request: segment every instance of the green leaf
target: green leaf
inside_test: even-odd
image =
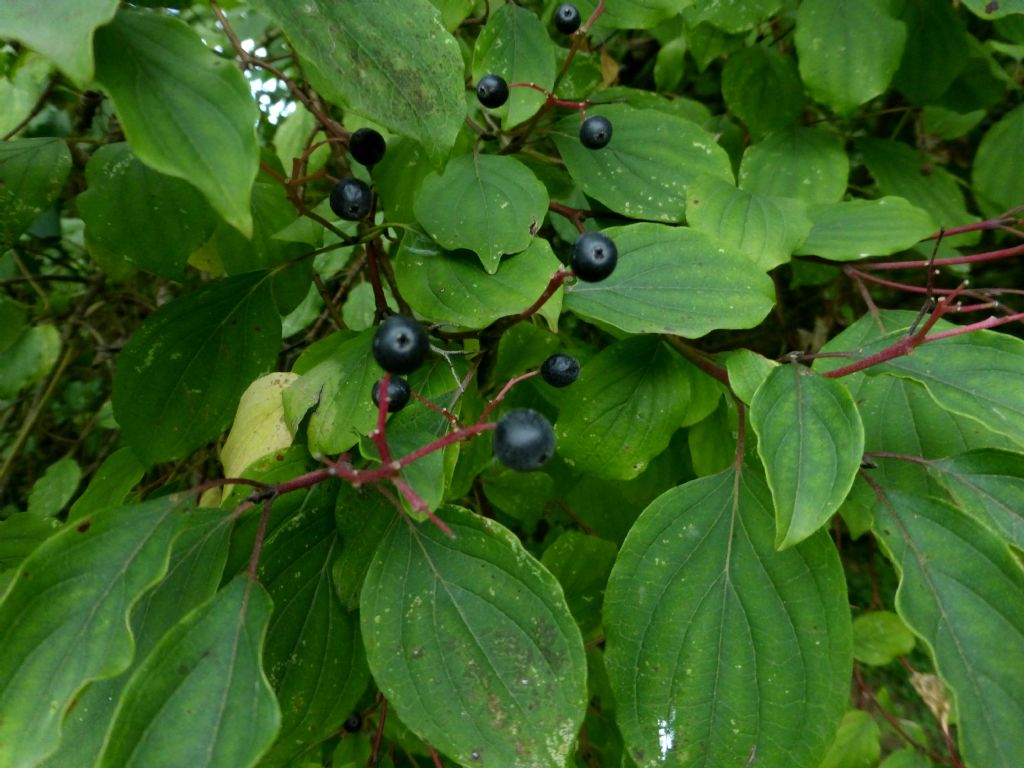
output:
[[[932,762],[925,756],[912,747],[907,748],[894,752],[889,755],[879,764],[878,768],[933,768]]]
[[[128,612],[137,599],[165,573],[172,538],[176,531],[178,503],[168,496],[150,502],[107,510],[64,529],[47,539],[23,561],[0,604],[0,643],[5,651],[0,657],[0,766],[34,765],[58,746],[61,717],[78,690],[89,680],[115,676],[129,665],[134,645],[127,623]]]
[[[256,461],[270,453],[287,449],[293,443],[293,437],[285,422],[283,391],[299,377],[296,373],[274,372],[256,379],[248,386],[241,396],[229,433],[220,450],[220,458],[225,477],[237,477]]]
[[[551,476],[543,472],[535,472],[523,473],[503,468],[483,477],[482,482],[483,491],[488,500],[502,512],[522,523],[526,529],[534,529],[545,513],[547,504],[555,495],[554,484]]]
[[[243,574],[233,580],[210,600],[192,612],[166,634],[131,677],[124,692],[106,740],[99,768],[131,768],[135,766],[252,766],[272,742],[281,722],[279,708],[261,667],[260,658],[272,604],[264,589]]]
[[[85,490],[70,508],[67,519],[69,523],[107,507],[121,505],[135,486],[143,477],[145,469],[130,448],[124,447],[116,450],[107,457],[96,471]]]
[[[340,603],[331,582],[331,566],[341,546],[334,520],[334,494],[319,486],[309,494],[316,497],[266,539],[260,565],[260,577],[275,605],[267,633],[263,665],[281,707],[282,725],[277,741],[264,758],[269,761],[291,761],[310,746],[328,738],[353,711],[369,680],[357,620]]]
[[[114,412],[124,436],[140,460],[147,465],[184,456],[219,435],[229,424],[240,396],[253,379],[271,367],[280,345],[280,320],[271,291],[271,282],[267,273],[250,273],[213,282],[164,306],[147,319],[120,353],[112,394]]]
[[[758,389],[751,403],[750,423],[758,437],[757,449],[765,468],[776,511],[776,546],[781,549],[794,545],[815,532],[832,516],[849,492],[861,463],[864,447],[864,430],[856,405],[843,383],[815,374],[811,369],[795,364],[774,368]]]
[[[1014,768],[1024,747],[1024,732],[1017,726],[1024,718],[1024,615],[1017,608],[1024,603],[1024,572],[1006,545],[980,524],[938,499],[909,496],[891,491],[875,508],[875,529],[901,577],[895,604],[900,616],[927,645],[935,660],[937,671],[954,694],[961,751],[966,764],[996,768]]]
[[[652,459],[666,448],[687,411],[690,385],[685,362],[654,336],[631,337],[607,347],[582,367],[579,380],[573,385],[571,406],[562,409],[555,427],[559,454],[578,471],[600,477],[623,480],[634,478],[644,470]]]
[[[1024,376],[1024,340],[992,331],[979,331],[929,342],[914,350],[914,354],[896,358],[866,370],[871,375],[890,373],[922,383],[943,408],[979,421],[986,427],[1015,441],[1022,440],[1020,425],[1024,423],[1024,388],[1017,386]],[[875,346],[886,346],[897,340],[899,331]]]
[[[1024,143],[1024,104],[1011,111],[988,130],[978,147],[972,171],[973,188],[985,213],[994,216],[1020,205],[1024,199],[1024,188],[1020,182],[1024,172],[1024,166],[1019,149]]]
[[[371,341],[375,329],[371,328],[355,337],[346,340],[327,358],[313,367],[283,393],[286,418],[293,435],[308,411],[315,406],[317,410],[310,416],[307,428],[308,448],[314,454],[336,454],[351,448],[361,436],[369,433],[376,423],[377,411],[370,397],[371,386],[384,374],[371,356]]]
[[[17,340],[26,327],[27,307],[19,302],[5,297],[0,297],[0,353],[7,351]]]
[[[501,317],[518,314],[532,305],[545,289],[551,276],[562,267],[546,239],[533,238],[524,252],[503,259],[494,275],[488,275],[470,254],[447,252],[430,239],[413,230],[407,230],[394,261],[396,276],[400,292],[418,316],[437,323],[472,329],[485,328]],[[553,330],[557,328],[563,292],[560,288],[538,312]]]
[[[849,171],[849,162],[840,137],[823,129],[798,127],[777,132],[747,148],[743,155],[739,176],[740,188],[768,197],[792,197],[810,204],[835,203],[842,198],[846,190]]]
[[[21,234],[49,207],[63,188],[71,167],[71,154],[64,141],[53,138],[37,138],[0,142],[0,254],[10,248]]]
[[[1024,13],[1024,0],[998,0],[998,2],[992,2],[992,0],[964,0],[964,3],[974,14],[986,19],[992,19],[1005,17],[1014,14],[1019,14]]]
[[[420,145],[410,139],[399,138],[388,143],[387,153],[379,164],[375,166],[373,174],[376,188],[386,221],[393,223],[415,224],[414,207],[423,179],[432,172],[425,152]]]
[[[51,518],[45,518],[24,513],[16,513],[0,522],[0,573],[16,567],[40,544],[61,528],[61,521]],[[6,588],[6,581],[0,587],[0,595]]]
[[[28,513],[41,516],[55,516],[62,511],[76,491],[81,479],[81,468],[73,458],[65,457],[51,464],[33,486],[28,498]]]
[[[363,487],[357,489],[344,482],[339,489],[336,500],[335,517],[338,532],[341,538],[341,547],[332,566],[332,575],[334,587],[345,608],[351,612],[359,607],[359,598],[366,572],[374,556],[379,541],[384,537],[396,514],[396,510],[390,501],[376,491]]]
[[[907,250],[936,230],[932,217],[925,211],[898,197],[885,197],[879,200],[853,200],[812,207],[809,212],[813,225],[810,234],[796,252],[802,255],[813,255],[837,261],[851,261],[870,256],[880,256]]]
[[[926,0],[907,0],[898,12],[900,18],[906,25],[908,34],[902,60],[892,83],[916,104],[932,104],[945,93],[967,64],[970,52],[966,25],[953,4],[935,3]]]
[[[659,48],[655,64],[654,75],[656,89],[661,92],[675,90],[681,83],[684,75],[686,48],[686,37],[677,37],[664,44]]]
[[[704,174],[732,182],[733,177],[729,158],[711,134],[690,120],[653,109],[638,109],[622,104],[592,105],[587,115],[604,115],[613,124],[613,136],[607,147],[596,151],[584,147],[579,140],[580,116],[571,115],[558,122],[551,134],[569,172],[585,193],[614,211],[629,217],[666,222],[682,221],[686,203],[687,186]]]
[[[157,172],[183,179],[199,189],[218,213],[231,225],[247,236],[251,234],[250,191],[258,170],[259,152],[255,131],[256,109],[248,84],[233,61],[217,57],[188,25],[171,16],[121,10],[111,24],[99,30],[96,36],[96,78],[112,99],[120,124],[136,157]]]
[[[78,197],[78,207],[86,226],[87,241],[90,248],[101,248],[128,260],[145,270],[173,279],[182,279],[187,259],[212,233],[217,223],[215,214],[189,183],[154,171],[139,161],[125,142],[100,147],[90,159],[86,169],[88,189]]]
[[[304,242],[291,242],[276,236],[291,225],[296,223],[295,210],[288,201],[284,187],[276,182],[256,181],[251,190],[251,206],[253,225],[251,237],[245,237],[234,228],[222,223],[203,247],[204,251],[215,255],[227,274],[239,274],[274,267],[286,261],[299,259],[311,250]],[[308,290],[310,283],[308,272],[300,280],[301,293],[294,303],[298,303]]]
[[[396,518],[379,547],[363,587],[360,612],[367,657],[375,679],[411,730],[458,763],[530,768],[563,768],[571,754],[586,706],[585,664],[582,640],[556,579],[525,551],[517,538],[497,523],[453,506],[440,515],[455,533],[452,540],[431,524],[416,525],[403,517]]]
[[[5,104],[5,112],[0,117],[0,135],[5,135],[14,130],[28,117],[45,91],[50,80],[51,63],[41,55],[26,51],[23,55],[19,56],[14,65],[7,70],[6,77],[0,79],[0,103]],[[0,20],[4,11],[0,10]],[[0,21],[0,27],[5,22]]]
[[[425,179],[415,204],[416,217],[429,235],[444,247],[452,250],[465,248],[476,252],[488,274],[496,273],[501,255],[521,252],[530,245],[536,228],[546,216],[549,199],[545,187],[525,165],[508,156],[470,154],[461,156],[450,162],[442,175],[432,174]]]
[[[24,388],[48,375],[56,363],[62,347],[59,332],[54,325],[46,324],[25,328],[9,348],[0,353],[0,398],[11,398]]]
[[[869,170],[878,183],[881,194],[898,196],[906,199],[911,204],[928,212],[938,226],[949,228],[974,222],[978,219],[967,212],[959,182],[948,170],[938,166],[906,144],[882,139],[866,138],[858,141],[857,145]]]
[[[728,33],[741,33],[753,28],[778,12],[783,4],[782,0],[697,0],[692,19],[688,17],[688,23],[698,22],[707,22]]]
[[[881,754],[880,731],[878,725],[869,713],[861,710],[849,710],[844,716],[835,740],[818,768],[874,768]]]
[[[779,366],[778,362],[769,359],[751,350],[741,348],[728,353],[725,360],[730,386],[740,400],[749,405],[752,401],[757,390],[772,371]]]
[[[513,4],[506,4],[490,15],[475,44],[472,70],[474,83],[488,73],[498,73],[508,82],[529,82],[548,90],[552,89],[556,72],[555,49],[547,30],[534,12]],[[505,127],[517,125],[533,115],[545,102],[545,94],[530,88],[511,88],[507,104],[494,112],[502,116]]]
[[[695,0],[618,0],[607,5],[606,14],[600,18],[600,24],[619,29],[648,29],[669,18],[693,3]],[[597,5],[593,0],[584,0],[578,4],[585,20]]]
[[[113,18],[118,5],[117,0],[57,0],[44,4],[23,0],[7,0],[0,9],[0,38],[14,38],[43,54],[77,82],[84,84],[92,79],[94,70],[93,53],[93,32]]]
[[[979,449],[928,463],[928,468],[944,485],[959,507],[996,533],[1005,541],[1020,549],[1024,549],[1024,457],[1019,453],[990,449]]]
[[[43,763],[43,768],[64,768],[69,765],[94,766],[99,758],[105,736],[125,686],[134,670],[161,638],[191,610],[212,597],[219,585],[228,549],[231,520],[223,511],[215,509],[194,509],[183,512],[179,535],[174,540],[166,573],[163,579],[140,599],[131,612],[131,629],[135,639],[135,652],[131,667],[117,677],[93,681],[75,697],[74,704],[64,716],[60,748]]]
[[[788,262],[795,249],[804,241],[811,229],[811,221],[807,218],[804,204],[798,200],[787,198],[771,198],[737,188],[733,185],[711,177],[701,177],[688,189],[687,219],[690,226],[709,235],[722,245],[745,256],[765,271]]]
[[[722,95],[730,112],[743,121],[754,135],[764,135],[774,130],[788,127],[797,121],[804,103],[803,86],[792,60],[784,57],[775,49],[762,46],[753,46],[741,50],[727,59],[722,72]]]
[[[856,660],[869,665],[878,666],[888,664],[899,656],[909,654],[915,646],[914,636],[897,614],[885,610],[869,612],[857,617],[852,623],[853,639],[853,653]]]
[[[676,487],[648,505],[629,533],[609,580],[605,602],[606,662],[616,701],[616,718],[631,756],[638,766],[743,766],[753,754],[762,768],[817,768],[846,706],[852,659],[849,611],[841,564],[829,537],[822,531],[787,551],[774,550],[771,532],[771,499],[763,481],[749,470],[729,470]]]
[[[656,224],[640,223],[603,231],[615,241],[620,259],[613,274],[599,283],[578,282],[566,290],[564,308],[584,318],[606,323],[630,333],[671,333],[694,338],[720,328],[748,328],[757,325],[770,310],[774,302],[774,290],[771,279],[740,253],[723,247],[706,235],[690,228],[674,228]]]
[[[811,94],[820,102],[843,114],[851,113],[854,108],[883,93],[889,85],[899,65],[907,35],[905,24],[894,18],[886,0],[804,0],[797,14],[795,40],[801,76]]]
[[[440,165],[452,147],[466,115],[463,63],[456,40],[443,28],[439,14],[428,0],[313,0],[299,5],[289,0],[252,0],[252,6],[278,23],[301,58],[305,72],[316,90],[332,103],[370,119],[392,131],[413,138],[425,146],[435,165]]]
[[[579,626],[585,640],[595,639],[599,635],[601,626],[601,611],[607,581],[616,558],[617,548],[612,542],[576,531],[570,530],[564,532],[544,551],[541,562],[559,581],[564,591],[568,605]]]

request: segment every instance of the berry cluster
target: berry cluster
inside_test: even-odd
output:
[[[371,212],[373,200],[371,189],[366,183],[353,177],[348,177],[337,182],[330,193],[330,208],[339,218],[350,221],[361,221]],[[349,139],[349,150],[354,160],[367,168],[371,168],[383,159],[387,148],[385,139],[377,130],[364,127],[353,132]]]
[[[381,323],[373,336],[372,353],[377,363],[390,375],[374,383],[370,394],[374,405],[396,413],[406,406],[412,394],[409,384],[403,377],[422,366],[430,347],[425,331],[414,318],[393,314]],[[495,458],[509,469],[526,472],[540,469],[555,453],[555,434],[550,421],[539,412],[528,408],[516,408],[503,414],[494,426],[492,447]],[[604,234],[591,232],[581,234],[573,245],[571,257],[572,273],[581,281],[594,282],[607,278],[615,269],[618,253],[614,242]],[[370,187],[356,178],[346,178],[336,184],[330,195],[331,209],[342,219],[357,221],[366,217],[374,207]],[[356,162],[371,168],[383,158],[387,146],[382,136],[372,129],[364,128],[354,132],[349,139],[349,151]],[[570,355],[559,353],[549,357],[539,369],[540,376],[550,386],[559,388],[570,386],[580,375],[580,362]],[[481,78],[476,86],[477,99],[485,107],[493,110],[502,106],[509,100],[510,86],[499,74],[491,73]],[[605,116],[593,115],[582,120],[579,135],[582,146],[596,150],[607,146],[612,136],[612,124]],[[553,18],[555,27],[563,34],[574,35],[580,30],[583,21],[577,7],[565,2],[556,9]],[[583,114],[586,103],[560,101],[547,91],[548,104],[575,107]],[[523,86],[538,88],[532,84],[516,84],[510,87]],[[563,279],[567,272],[555,277]]]
[[[583,114],[587,102],[563,102],[547,91],[532,83],[516,83],[511,86],[499,74],[489,73],[479,80],[476,87],[478,101],[486,108],[495,109],[504,105],[508,100],[510,93],[510,87],[527,87],[544,92],[548,98],[548,105],[557,104],[564,106],[575,106]],[[595,116],[583,119],[579,133],[580,142],[589,149],[597,150],[607,146],[612,137],[612,124],[605,116]],[[556,29],[565,34],[574,34],[580,29],[582,18],[578,8],[570,3],[564,3],[556,9],[553,18]]]
[[[405,407],[411,397],[411,390],[407,381],[398,376],[411,373],[421,366],[429,350],[429,344],[426,334],[418,322],[413,319],[400,315],[392,315],[382,322],[375,332],[372,343],[372,353],[379,366],[389,373],[386,395],[388,412],[396,412]],[[379,407],[382,380],[378,380],[372,387],[371,398],[374,405]]]

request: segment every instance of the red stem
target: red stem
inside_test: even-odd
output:
[[[532,82],[515,82],[507,84],[509,88],[529,88],[544,94],[546,97],[545,107],[552,106],[557,106],[574,109],[582,111],[590,104],[586,101],[583,102],[571,100],[563,100],[556,97],[553,93],[542,87]]]
[[[266,534],[267,525],[270,511],[273,503],[273,499],[268,499],[264,504],[259,520],[252,552],[250,558],[247,569],[247,573],[250,581],[257,581],[257,571],[263,545]]]
[[[825,377],[836,378],[854,373],[895,358],[909,354],[913,349],[929,340],[927,335],[930,330],[947,311],[950,304],[956,293],[963,289],[967,285],[962,283],[951,295],[941,297],[937,300],[935,308],[918,330],[913,335],[904,337],[888,347],[860,360],[825,373]],[[967,326],[956,329],[956,333],[963,333],[976,328]]]
[[[926,260],[863,263],[860,270],[910,269],[932,266],[939,267],[950,265],[987,262],[1005,259],[1024,254],[1024,244],[999,250],[965,256],[937,259],[932,262]]]
[[[987,329],[995,327],[1019,320],[1024,320],[1024,313],[1018,313],[1011,315],[998,318],[993,316],[979,322],[949,330],[937,333],[927,337],[925,341],[932,341],[973,331]]]
[[[931,235],[925,239],[932,240],[964,233],[978,231],[998,229],[1007,222],[1015,219],[1022,212],[1024,212],[1024,204],[1011,209],[996,217],[979,222],[954,228],[944,229]]]
[[[516,384],[537,375],[538,371],[534,370],[521,375],[508,381],[500,391],[497,396],[489,402],[480,416],[482,422],[504,398],[510,389]]]
[[[543,306],[563,284],[567,278],[574,276],[574,273],[570,270],[560,270],[553,274],[544,290],[537,300],[526,309],[514,317],[512,323],[519,322],[528,318],[540,310]]]

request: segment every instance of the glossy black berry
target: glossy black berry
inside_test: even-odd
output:
[[[582,22],[581,15],[577,7],[570,3],[564,3],[557,8],[554,14],[553,19],[556,29],[564,34],[571,34],[578,30]]]
[[[559,388],[570,385],[578,379],[580,372],[580,364],[576,358],[563,353],[557,353],[546,359],[540,369],[541,376],[549,385]]]
[[[550,460],[555,451],[555,434],[549,421],[540,413],[531,409],[522,408],[509,411],[498,420],[494,433],[492,447],[494,455],[502,464],[511,469],[524,472],[537,470]]]
[[[489,74],[481,78],[477,85],[477,94],[479,102],[484,106],[490,108],[497,108],[505,104],[509,97],[509,88],[505,80],[496,74]]]
[[[375,333],[372,343],[372,352],[375,359],[382,368],[392,374],[404,375],[413,372],[422,364],[429,349],[429,344],[426,334],[418,322],[413,319],[399,315],[392,315],[382,322]]]
[[[389,380],[388,387],[388,412],[396,412],[401,410],[408,402],[410,398],[411,392],[409,385],[405,380],[399,377],[392,376]],[[381,379],[373,384],[371,392],[371,398],[374,406],[379,406]]]
[[[345,731],[352,733],[359,731],[362,725],[362,719],[358,712],[349,716],[344,722],[343,727]]]
[[[330,194],[330,206],[332,210],[339,218],[351,221],[357,221],[366,217],[370,210],[371,204],[371,190],[363,181],[353,178],[347,178],[340,181],[335,185]]]
[[[350,136],[349,150],[353,158],[359,163],[365,166],[370,167],[381,161],[386,151],[386,143],[382,135],[374,129],[364,127],[357,130]]]
[[[589,149],[600,149],[606,146],[612,138],[612,124],[606,117],[598,115],[594,115],[585,119],[581,125],[579,135],[581,143]]]
[[[591,232],[582,235],[575,241],[572,252],[571,263],[573,271],[580,280],[587,282],[596,282],[607,278],[614,270],[617,263],[617,249],[613,241],[603,234]]]

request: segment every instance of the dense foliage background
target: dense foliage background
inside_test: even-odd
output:
[[[5,0],[0,18],[0,766],[701,766],[707,768],[1017,768],[1024,753],[1024,286],[1024,0],[581,0],[582,29],[565,35],[551,21],[558,3],[452,0],[224,0],[218,3],[97,0]],[[418,318],[431,337],[427,363],[409,377],[414,399],[386,420],[369,395],[383,374],[370,351],[375,327],[393,311]],[[491,456],[494,421],[515,408],[534,408],[555,425],[557,453],[539,472],[513,472]],[[577,281],[565,266],[580,232],[602,231],[618,248],[617,269],[603,282]],[[327,201],[336,182],[355,176],[374,190],[370,216],[340,220]],[[386,136],[387,154],[370,168],[351,159],[350,134],[367,126]],[[555,389],[533,374],[556,351],[583,363],[578,382]],[[507,104],[486,110],[474,87],[489,72],[512,84]],[[591,150],[578,138],[583,114],[611,121],[611,143]]]

